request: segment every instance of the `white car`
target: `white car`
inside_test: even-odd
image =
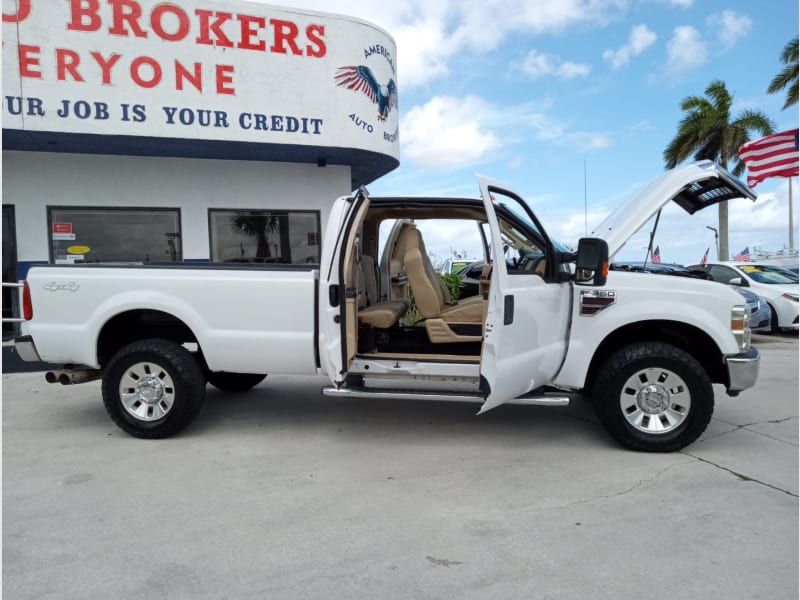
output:
[[[770,307],[772,315],[771,327],[773,331],[781,329],[798,329],[798,304],[799,292],[797,280],[787,275],[782,268],[759,264],[728,261],[689,266],[690,269],[701,269],[707,271],[714,281],[748,288],[766,300]]]

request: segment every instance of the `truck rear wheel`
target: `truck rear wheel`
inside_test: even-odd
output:
[[[634,450],[653,452],[666,452],[677,451],[695,441],[707,427],[713,413],[714,405],[713,388],[709,377],[698,361],[688,353],[674,346],[659,342],[643,342],[624,347],[615,352],[599,370],[593,386],[593,404],[600,421],[614,438],[623,445]]]
[[[146,339],[129,344],[118,351],[107,365],[102,383],[102,392],[105,408],[114,422],[127,433],[135,437],[152,439],[169,437],[185,428],[199,413],[205,399],[205,379],[201,368],[194,356],[183,347],[171,341],[160,339]]]
[[[251,374],[218,372],[207,372],[207,379],[208,383],[221,390],[229,392],[244,392],[249,390],[259,384],[266,378],[266,374]]]

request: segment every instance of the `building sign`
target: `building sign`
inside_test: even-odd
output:
[[[55,140],[75,141],[70,136],[115,136],[115,143],[136,153],[143,140],[164,139],[182,141],[197,154],[209,153],[203,144],[238,143],[280,146],[287,157],[301,147],[327,147],[365,151],[387,156],[396,165],[399,152],[398,131],[396,51],[393,39],[376,26],[350,18],[239,1],[185,0],[170,2],[147,0],[3,0],[3,127],[6,131],[61,134]]]

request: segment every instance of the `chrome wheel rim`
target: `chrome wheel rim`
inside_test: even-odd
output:
[[[172,378],[166,370],[157,364],[150,362],[140,362],[132,365],[125,370],[119,385],[119,395],[122,405],[130,415],[141,421],[155,421],[162,418],[168,414],[173,406],[175,398],[175,388]]]
[[[685,421],[689,414],[691,406],[691,395],[685,381],[675,373],[665,368],[646,368],[636,372],[625,382],[620,395],[620,407],[627,422],[638,431],[649,434],[663,434],[675,430]]]

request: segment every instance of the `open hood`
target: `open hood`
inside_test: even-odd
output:
[[[592,231],[592,235],[602,238],[607,242],[611,257],[660,210],[670,201],[674,201],[690,214],[720,202],[736,198],[748,198],[755,201],[756,196],[751,190],[720,166],[710,161],[700,161],[677,167],[663,173],[618,207],[598,226]]]

